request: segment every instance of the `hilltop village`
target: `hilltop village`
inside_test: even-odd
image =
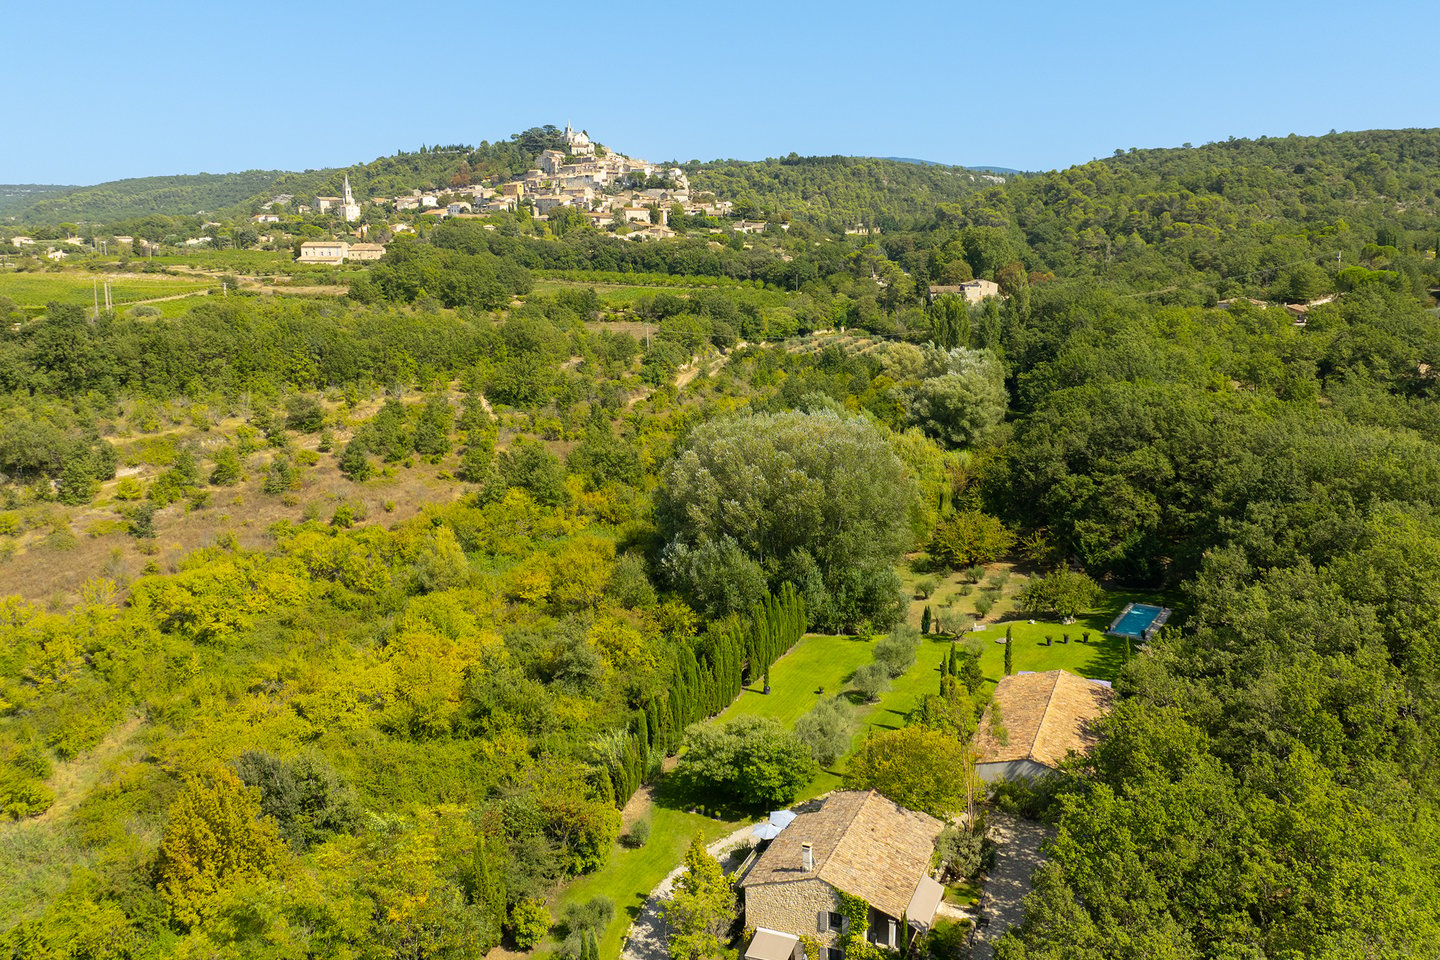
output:
[[[692,193],[686,173],[678,167],[665,167],[609,150],[567,123],[563,136],[563,149],[544,149],[535,157],[535,167],[511,178],[452,185],[447,188],[415,189],[401,195],[371,197],[367,204],[394,216],[381,231],[380,243],[363,241],[372,231],[369,223],[356,226],[353,242],[341,237],[303,242],[296,253],[299,262],[322,263],[379,259],[390,236],[414,231],[416,220],[433,221],[449,218],[477,218],[525,209],[538,219],[588,223],[597,229],[638,241],[672,238],[678,234],[669,224],[672,214],[728,221],[734,204],[708,193]],[[250,219],[257,224],[281,222],[276,207],[291,206],[297,214],[334,213],[350,224],[362,219],[362,204],[354,200],[347,175],[342,197],[317,196],[312,205],[287,194],[275,197]],[[760,233],[769,225],[762,221],[735,220],[725,224],[738,233]],[[717,223],[707,229],[718,234],[723,228]]]

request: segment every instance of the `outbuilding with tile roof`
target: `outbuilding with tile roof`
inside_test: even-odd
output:
[[[1002,779],[1033,778],[1053,771],[1070,752],[1086,753],[1096,741],[1096,722],[1110,710],[1114,693],[1107,682],[1085,679],[1062,669],[1038,673],[1022,673],[1002,678],[982,718],[974,738],[977,776],[986,783]]]

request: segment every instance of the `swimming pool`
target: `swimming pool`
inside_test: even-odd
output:
[[[1147,604],[1132,603],[1127,605],[1107,631],[1109,635],[1142,639],[1148,638],[1149,634],[1163,625],[1169,614],[1168,608]]]

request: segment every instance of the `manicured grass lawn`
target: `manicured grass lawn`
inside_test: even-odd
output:
[[[890,689],[875,704],[861,704],[857,710],[857,729],[852,739],[850,753],[854,752],[873,730],[898,729],[904,725],[904,718],[921,695],[939,690],[939,665],[941,657],[949,653],[950,639],[931,635],[923,638],[916,662],[906,674],[892,680]],[[805,799],[839,788],[843,781],[843,772],[849,754],[829,769],[824,769],[800,798]],[[873,656],[874,642],[864,645]]]
[[[724,722],[740,716],[749,715],[773,718],[789,729],[800,716],[810,710],[822,695],[833,696],[846,690],[849,679],[857,668],[873,659],[874,643],[843,636],[807,635],[771,667],[771,694],[763,694],[763,683],[758,682],[742,692],[737,700],[720,715],[718,721]]]
[[[979,902],[981,895],[980,887],[973,881],[967,879],[945,886],[944,901],[961,906],[970,906]]]
[[[739,822],[725,822],[656,805],[650,813],[651,837],[644,847],[633,849],[618,843],[602,868],[595,873],[575,880],[560,893],[557,899],[556,916],[557,921],[567,903],[583,903],[602,894],[615,902],[616,915],[600,942],[600,957],[609,959],[619,956],[621,943],[633,919],[638,915],[649,892],[682,861],[685,851],[696,832],[700,832],[708,843],[726,836],[739,826]]]
[[[1016,672],[1065,669],[1087,678],[1113,680],[1124,663],[1125,643],[1124,639],[1105,637],[1104,632],[1128,601],[1170,605],[1165,596],[1139,591],[1106,592],[1099,608],[1068,625],[1044,621],[1012,620],[985,626],[982,630],[966,635],[983,641],[981,664],[987,683],[994,684],[1004,675],[1004,644],[994,641],[1004,638],[1007,628],[1013,631],[1013,667]],[[1090,643],[1078,642],[1087,630],[1090,634]],[[1051,647],[1043,646],[1047,636],[1054,638]],[[1068,645],[1060,642],[1067,633],[1070,638]]]

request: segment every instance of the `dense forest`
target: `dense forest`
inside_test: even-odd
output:
[[[0,747],[0,948],[18,957],[468,957],[497,946],[590,960],[629,904],[566,897],[664,833],[724,824],[845,782],[951,817],[965,810],[965,748],[995,681],[963,634],[1001,594],[986,565],[1029,584],[1013,599],[1015,623],[1059,611],[1055,592],[1163,595],[1177,617],[1113,668],[1118,701],[1095,751],[1031,787],[998,790],[991,802],[1055,826],[1024,920],[997,947],[1001,958],[1422,957],[1440,940],[1440,410],[1440,131],[1383,131],[1142,151],[993,185],[938,166],[894,179],[880,161],[783,160],[692,169],[774,221],[763,235],[703,234],[644,244],[544,226],[526,214],[446,223],[391,245],[346,294],[240,294],[159,317],[51,306],[33,318],[0,301],[0,588]],[[865,652],[843,689],[810,691],[814,709],[790,722],[725,712],[760,695],[807,631]],[[858,715],[915,669],[920,640],[939,633],[948,654],[889,729],[853,740]],[[552,127],[466,152],[465,163],[507,170],[550,141]],[[926,603],[925,578],[967,578],[965,615]],[[676,948],[676,960],[726,957],[723,925]],[[973,305],[929,286],[992,279],[1004,294]],[[31,588],[37,569],[88,564],[71,591]],[[397,179],[461,160],[444,150],[395,158]],[[981,868],[973,820],[945,840]],[[939,936],[921,946],[935,960],[958,956]],[[882,227],[879,235],[845,236],[853,220]]]
[[[251,170],[240,173],[161,176],[113,181],[92,186],[70,187],[44,193],[28,205],[6,211],[16,221],[27,224],[51,224],[81,221],[116,221],[153,215],[185,216],[229,210],[257,195],[271,191],[285,175],[282,171]]]
[[[940,204],[953,202],[988,182],[961,168],[874,158],[838,157],[802,157],[792,154],[787,157],[756,162],[726,161],[687,164],[684,168],[692,176],[695,187],[732,200],[738,215],[759,219],[798,217],[835,228],[878,227],[888,231],[910,226],[929,218]]]
[[[74,189],[72,186],[47,184],[0,184],[0,216],[10,216],[31,206],[37,199],[46,195]]]

